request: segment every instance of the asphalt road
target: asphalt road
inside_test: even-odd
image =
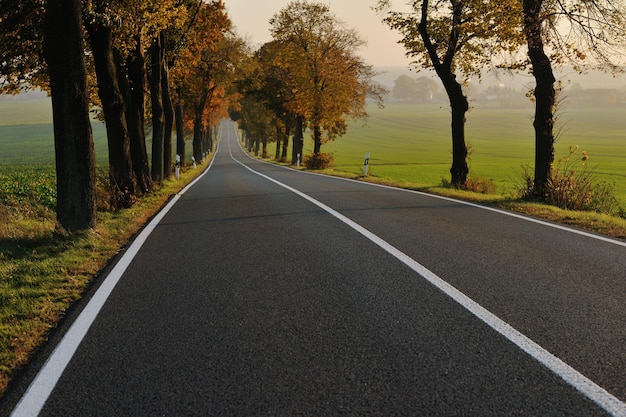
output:
[[[626,247],[621,243],[494,210],[421,194],[299,172],[251,159],[240,150],[232,123],[224,122],[218,151],[208,173],[175,199],[165,213],[150,224],[109,273],[87,305],[64,323],[67,329],[45,349],[8,396],[0,410],[8,412],[21,399],[15,415],[72,416],[600,416],[626,416]]]

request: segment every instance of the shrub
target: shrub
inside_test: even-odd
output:
[[[497,190],[496,184],[494,183],[492,179],[478,177],[478,178],[471,177],[473,178],[468,178],[462,188],[468,191],[484,194],[496,194]]]
[[[309,169],[316,170],[320,170],[332,167],[334,160],[334,155],[329,153],[318,153],[304,158],[304,165]]]
[[[465,182],[459,189],[477,193],[486,194],[497,194],[497,187],[493,180],[491,179],[480,177],[468,177]],[[451,181],[446,179],[442,179],[441,186],[445,188],[455,188]]]
[[[522,198],[532,199],[538,197],[547,203],[564,209],[582,211],[593,211],[601,213],[613,214],[619,212],[620,208],[618,201],[615,196],[614,185],[595,181],[593,170],[588,167],[589,156],[587,152],[583,151],[578,156],[578,147],[569,145],[568,156],[558,159],[551,167],[551,177],[542,196],[536,196],[530,169],[525,167],[523,177],[523,184],[520,188]]]
[[[521,181],[515,185],[521,199],[526,200],[531,200],[536,198],[534,191],[534,185],[533,172],[531,167],[527,164],[522,166],[522,170]]]

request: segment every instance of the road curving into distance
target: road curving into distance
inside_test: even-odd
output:
[[[626,416],[626,244],[516,215],[440,197],[296,171],[249,158],[240,148],[233,122],[224,121],[217,153],[208,172],[177,196],[123,254],[82,309],[64,323],[65,330],[43,350],[0,407],[2,415],[82,416],[86,415],[349,416]]]

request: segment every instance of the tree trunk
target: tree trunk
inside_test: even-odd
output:
[[[461,187],[465,184],[469,170],[467,162],[467,156],[468,152],[465,140],[465,130],[466,114],[469,109],[469,105],[467,99],[463,93],[462,87],[456,80],[454,74],[450,74],[450,76],[443,82],[448,95],[451,107],[452,119],[451,127],[452,133],[452,147],[453,159],[450,171],[452,185],[456,187]]]
[[[95,157],[92,132],[89,115],[89,103],[82,31],[82,13],[80,0],[59,0],[46,2],[46,16],[44,38],[44,52],[48,67],[52,100],[57,183],[57,219],[61,227],[69,231],[81,230],[96,227],[96,192]]]
[[[555,79],[549,57],[545,54],[542,36],[542,0],[524,0],[523,4],[524,12],[524,32],[527,41],[529,58],[531,62],[533,74],[536,84],[534,93],[535,99],[535,116],[533,125],[535,130],[535,164],[534,193],[541,198],[545,195],[546,188],[551,178],[551,166],[554,160],[554,113],[556,101],[556,91],[554,87]]]
[[[314,127],[313,125],[314,145],[313,155],[317,155],[321,152],[322,138],[322,131],[320,126],[319,125],[315,125]]]
[[[452,28],[450,32],[445,55],[441,58],[437,47],[431,40],[428,23],[429,1],[423,0],[421,6],[421,18],[418,29],[436,73],[442,82],[449,98],[452,115],[452,144],[453,160],[451,170],[451,183],[456,187],[461,187],[465,184],[469,170],[467,163],[467,147],[465,141],[465,115],[469,108],[468,100],[463,93],[461,84],[456,80],[456,76],[453,72],[454,57],[458,51],[459,43],[458,27],[462,24],[464,2],[451,2],[452,10]]]
[[[290,124],[289,122],[285,122],[285,130],[283,142],[281,160],[282,162],[286,162],[287,160],[290,131]]]
[[[202,162],[202,144],[204,127],[203,122],[203,105],[201,110],[197,105],[195,110],[194,125],[194,130],[192,146],[193,144],[193,154],[195,161],[199,163]]]
[[[301,116],[296,117],[296,123],[293,141],[292,158],[292,165],[296,165],[298,160],[298,155],[300,155],[300,161],[302,157],[303,142],[304,118]]]
[[[203,156],[203,141],[204,137],[203,135],[205,126],[203,121],[204,117],[204,111],[210,92],[211,91],[203,91],[202,95],[199,100],[194,107],[195,112],[194,119],[193,151],[195,160],[198,162],[202,162]]]
[[[165,54],[166,44],[165,33],[164,30],[161,34],[162,38],[161,43],[163,51],[162,54],[162,84],[163,100],[164,116],[165,120],[163,145],[164,161],[164,178],[168,178],[172,176],[172,136],[174,120],[174,110],[169,88],[169,70]]]
[[[283,140],[283,133],[281,128],[279,124],[277,122],[276,125],[276,140],[275,159],[279,161],[281,148],[281,143]]]
[[[214,125],[211,130],[211,134],[209,140],[209,151],[210,153],[214,151],[215,143],[219,134],[219,127],[218,125]]]
[[[251,138],[247,131],[248,130],[243,130],[242,133],[243,136],[245,141],[245,147],[250,153],[252,150],[252,145]]]
[[[183,114],[183,110],[182,105],[179,100],[175,106],[175,113],[176,135],[177,139],[176,144],[176,154],[180,156],[180,165],[181,167],[185,166],[185,146],[184,133]]]
[[[87,26],[94,60],[95,70],[98,82],[98,94],[101,102],[105,120],[109,153],[109,172],[112,204],[114,208],[129,207],[133,204],[136,186],[136,179],[132,167],[132,162],[130,154],[130,140],[126,121],[125,106],[124,98],[121,93],[118,82],[117,70],[114,61],[112,43],[112,33],[110,27],[93,24]]]
[[[164,178],[169,178],[172,174],[172,151],[173,147],[172,140],[172,134],[174,126],[174,110],[171,98],[169,94],[169,90],[164,82],[163,90],[164,120],[164,138],[163,142],[164,166]]]
[[[203,144],[203,156],[211,152],[212,148],[212,128],[210,124],[211,123],[208,123],[205,128],[204,135],[203,134],[204,139]]]
[[[146,193],[152,191],[153,187],[150,171],[145,138],[145,105],[146,71],[140,34],[134,38],[136,47],[125,61],[117,49],[115,57],[118,73],[119,84],[126,103],[126,118],[129,135],[132,166],[137,182],[137,192]]]
[[[151,94],[152,112],[152,174],[153,180],[160,184],[162,183],[164,171],[163,167],[164,159],[164,147],[165,121],[163,101],[162,80],[162,62],[163,58],[161,40],[159,35],[154,40],[150,48],[151,64],[151,72],[149,80]]]

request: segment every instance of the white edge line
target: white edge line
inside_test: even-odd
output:
[[[132,261],[151,233],[184,193],[205,175],[209,172],[215,158],[213,158],[206,170],[175,195],[169,202],[140,233],[105,279],[99,288],[59,343],[38,373],[10,415],[12,417],[31,417],[39,414],[77,349],[113,290]],[[219,142],[215,154],[219,148]]]
[[[402,262],[448,296],[500,334],[517,346],[523,351],[539,362],[577,390],[613,416],[618,417],[626,417],[626,404],[566,363],[517,330],[466,295],[411,258],[387,242],[363,227],[335,210],[302,192],[254,170],[234,158],[231,152],[231,158],[236,162],[250,171],[290,191],[314,204],[349,226]]]

